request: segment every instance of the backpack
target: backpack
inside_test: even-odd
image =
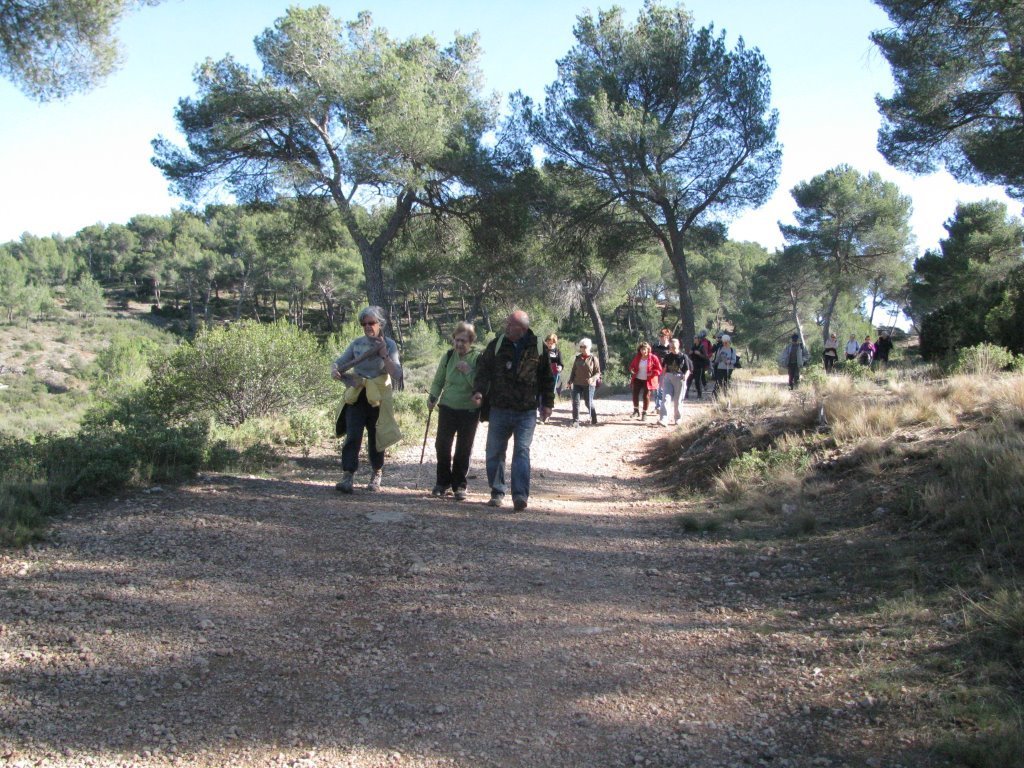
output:
[[[484,395],[478,412],[479,422],[487,422],[489,418],[490,404],[488,395]],[[496,355],[501,346],[506,335],[502,333],[496,337],[494,344],[494,351]],[[546,351],[542,340],[537,336],[537,346],[538,356],[543,358]]]

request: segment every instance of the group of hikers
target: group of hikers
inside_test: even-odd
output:
[[[579,339],[578,350],[566,376],[556,333],[541,341],[530,328],[529,314],[518,309],[507,317],[503,331],[480,351],[473,348],[477,333],[471,323],[459,322],[452,331],[452,347],[441,356],[427,396],[428,413],[439,412],[435,445],[437,464],[432,496],[443,497],[451,493],[458,502],[467,499],[467,475],[477,426],[487,420],[486,465],[490,507],[502,507],[509,492],[515,512],[527,509],[530,490],[530,448],[536,424],[548,422],[558,393],[568,387],[572,404],[571,427],[599,424],[594,398],[603,376],[590,338]],[[332,364],[332,377],[346,384],[343,408],[336,423],[336,434],[344,439],[341,452],[342,476],[335,489],[351,494],[364,434],[372,475],[366,489],[374,493],[381,488],[386,449],[401,439],[393,404],[393,385],[403,379],[396,341],[384,335],[386,316],[382,308],[369,305],[357,315],[364,334],[351,342]],[[696,400],[704,398],[710,373],[714,397],[728,391],[733,371],[742,366],[728,333],[716,333],[712,342],[706,330],[699,331],[687,352],[669,328],[663,328],[654,344],[641,340],[629,365],[633,417],[642,421],[657,411],[661,427],[680,422],[680,405],[694,387]],[[870,337],[859,343],[852,334],[845,348],[846,359],[869,365],[876,360],[888,360],[893,341],[884,331],[875,344]],[[811,357],[796,333],[779,355],[779,364],[788,370],[791,390],[799,385],[800,371]],[[831,372],[839,356],[838,338],[833,332],[823,351],[824,370]],[[506,460],[509,441],[513,443],[510,477],[506,480]]]
[[[435,445],[437,461],[433,496],[443,497],[451,493],[458,502],[467,499],[467,475],[477,428],[481,421],[489,422],[485,452],[490,507],[502,507],[509,492],[515,512],[527,509],[530,492],[530,448],[537,423],[547,423],[561,388],[568,388],[572,403],[572,428],[581,426],[580,411],[583,406],[583,423],[599,424],[593,396],[602,383],[602,370],[591,340],[583,337],[566,376],[556,334],[549,334],[543,342],[533,333],[527,313],[517,309],[508,316],[503,331],[480,351],[472,348],[477,336],[472,323],[459,322],[452,333],[452,348],[441,356],[427,397],[428,413],[439,412]],[[364,334],[351,342],[332,364],[331,377],[346,384],[343,406],[336,425],[336,435],[344,438],[341,452],[342,476],[335,488],[342,493],[352,493],[364,435],[372,474],[365,490],[375,492],[381,490],[386,449],[401,439],[394,410],[393,385],[403,379],[396,341],[384,335],[387,315],[379,306],[368,306],[357,315]],[[680,403],[694,387],[697,399],[704,397],[710,372],[716,394],[727,389],[733,370],[741,365],[728,334],[716,334],[714,343],[703,329],[695,337],[688,353],[667,327],[653,344],[641,341],[629,366],[634,418],[646,420],[653,396],[661,427],[680,422]],[[510,477],[505,479],[508,442],[513,442]]]
[[[457,323],[452,336],[452,348],[442,356],[428,394],[428,412],[438,411],[436,481],[431,493],[441,498],[451,492],[457,501],[467,499],[467,475],[477,427],[481,420],[489,423],[486,445],[486,471],[490,493],[489,506],[504,507],[506,494],[510,491],[515,512],[526,510],[530,492],[530,448],[537,421],[547,421],[553,409],[557,374],[551,353],[552,345],[544,345],[530,329],[529,315],[519,309],[508,316],[503,331],[481,351],[472,348],[477,335],[471,323]],[[369,306],[357,315],[364,335],[352,341],[332,364],[332,377],[347,384],[343,407],[336,426],[337,435],[345,437],[342,449],[342,477],[335,489],[350,494],[365,431],[372,476],[366,488],[370,492],[380,491],[386,448],[397,442],[392,385],[403,377],[395,342],[384,335],[385,313],[380,307]],[[513,441],[510,482],[506,482],[506,459],[509,440]],[[590,348],[589,341],[576,360],[583,358],[580,377],[590,370],[586,364]],[[591,391],[588,377],[585,383],[572,385]],[[601,374],[597,367],[594,387]],[[592,395],[586,400],[592,409]]]
[[[877,341],[873,342],[870,335],[865,336],[863,341],[859,342],[855,334],[851,334],[844,348],[846,361],[855,361],[864,366],[872,366],[876,363],[887,364],[894,345],[890,333],[884,330],[879,333]],[[791,341],[780,353],[778,360],[779,366],[787,369],[789,388],[794,390],[799,384],[800,370],[811,359],[806,347],[800,340],[800,334],[793,333]],[[833,332],[825,342],[822,357],[824,370],[828,374],[833,373],[840,354],[837,334]]]

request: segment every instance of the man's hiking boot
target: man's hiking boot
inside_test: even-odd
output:
[[[646,420],[647,413],[646,409],[645,411],[641,413],[640,418],[641,422],[642,421]]]
[[[354,473],[349,471],[343,471],[342,478],[335,486],[338,492],[351,494],[353,491],[353,477]]]
[[[639,418],[640,414],[638,409],[634,409],[632,416],[634,418]]]
[[[503,505],[503,501],[504,497],[502,494],[498,494],[492,493],[490,498],[488,502],[487,501],[488,506],[501,508]]]
[[[464,501],[467,497],[467,490],[463,487],[461,488],[456,488],[454,491],[454,499],[457,501]]]
[[[593,425],[597,425],[598,423],[598,419],[596,414],[592,414],[591,417],[591,424]]]
[[[513,499],[513,508],[515,512],[521,512],[527,510],[528,503],[527,498],[523,496],[514,496]]]
[[[381,490],[382,476],[382,469],[378,469],[373,471],[371,478],[367,486],[367,490],[371,492],[378,492]]]
[[[448,491],[448,487],[439,484],[435,484],[431,491],[431,495],[435,497],[444,497]]]

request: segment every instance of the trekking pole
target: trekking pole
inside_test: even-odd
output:
[[[418,489],[420,484],[422,473],[422,468],[425,455],[425,451],[428,438],[433,408],[428,408],[428,416],[421,452],[421,456],[418,469],[416,482],[414,487]]]

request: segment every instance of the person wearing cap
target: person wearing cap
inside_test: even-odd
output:
[[[727,394],[730,385],[732,372],[738,361],[738,356],[731,344],[731,337],[727,334],[720,334],[720,344],[714,354],[711,361],[713,379],[715,383],[714,396],[717,400],[720,394]]]
[[[779,356],[780,367],[784,367],[788,370],[789,389],[792,390],[799,386],[801,368],[809,361],[809,354],[798,333],[793,333],[789,344],[785,346]]]
[[[567,383],[571,390],[572,398],[572,416],[571,427],[579,427],[579,407],[581,398],[585,398],[584,404],[590,416],[590,422],[593,426],[598,424],[596,409],[594,405],[594,395],[601,378],[600,362],[592,353],[592,341],[588,338],[583,338],[578,342],[579,353],[574,359]]]

